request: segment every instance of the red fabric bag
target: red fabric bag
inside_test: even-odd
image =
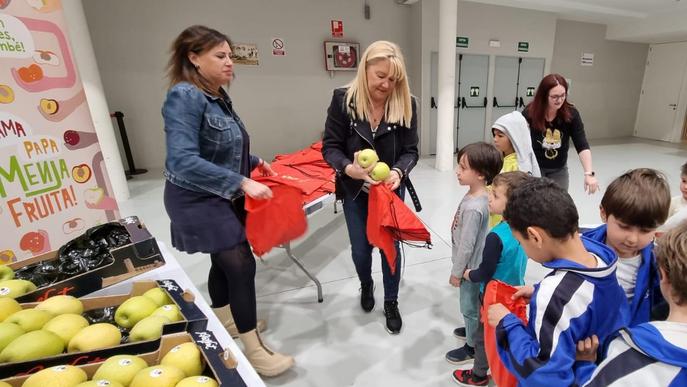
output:
[[[409,209],[399,197],[391,191],[387,185],[382,183],[370,187],[368,202],[367,237],[369,242],[384,252],[392,274],[395,274],[396,262],[396,250],[393,241],[413,241],[424,242],[429,246],[431,242],[431,237],[424,225],[413,211]]]
[[[490,280],[485,287],[483,302],[481,312],[482,322],[484,325],[484,338],[485,350],[494,383],[500,387],[517,387],[517,378],[509,372],[502,362],[498,353],[495,329],[488,324],[487,319],[487,313],[490,305],[500,303],[502,304],[517,317],[527,324],[527,304],[522,297],[512,301],[511,297],[518,289],[499,280]]]
[[[307,219],[302,207],[303,203],[303,197],[301,189],[293,185],[289,180],[275,176],[255,177],[254,180],[269,186],[274,196],[267,200],[259,200],[246,196],[245,207],[247,213],[246,220],[246,236],[256,255],[261,256],[269,252],[272,248],[284,244],[301,236],[307,231]]]

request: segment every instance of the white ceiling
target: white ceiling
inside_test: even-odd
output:
[[[687,0],[680,1],[676,0],[466,0],[474,2],[543,11],[555,13],[559,18],[604,24],[608,24],[608,39],[650,43],[659,43],[669,41],[687,41]]]

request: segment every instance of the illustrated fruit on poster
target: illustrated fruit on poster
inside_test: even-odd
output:
[[[175,387],[219,387],[218,383],[212,378],[205,376],[192,376],[184,379],[179,382]]]
[[[28,232],[23,236],[20,241],[20,248],[24,251],[30,251],[34,256],[50,251],[49,236],[45,230],[39,230],[37,231],[32,231]]]
[[[0,322],[3,322],[6,318],[22,309],[21,305],[13,298],[8,297],[0,298]]]
[[[138,372],[128,387],[173,387],[185,377],[184,373],[180,370],[174,367],[168,366],[159,365],[155,366],[149,367]]]
[[[44,98],[40,100],[39,105],[40,108],[45,114],[52,115],[58,112],[59,108],[59,104],[56,100]]]
[[[43,79],[43,70],[38,64],[32,64],[26,67],[22,67],[18,69],[18,74],[21,80],[27,83],[35,82]]]
[[[164,305],[158,308],[153,312],[151,316],[159,316],[166,317],[170,322],[174,322],[183,320],[184,318],[179,308],[176,304],[167,304],[169,305]]]
[[[15,98],[14,92],[10,86],[2,84],[0,84],[0,103],[4,104],[8,104],[13,102]]]
[[[61,354],[64,350],[64,343],[60,337],[51,332],[43,330],[36,330],[23,334],[15,339],[0,352],[0,363],[5,362],[9,362],[26,361]]]
[[[171,366],[182,370],[187,377],[202,374],[205,364],[200,350],[194,342],[187,342],[174,347],[164,356],[160,362],[161,365]]]
[[[89,326],[82,329],[70,340],[67,348],[68,352],[73,352],[90,351],[96,349],[120,345],[121,339],[121,333],[119,329],[112,324],[104,323],[98,323]]]
[[[6,264],[11,263],[16,261],[16,256],[13,250],[7,249],[8,250],[4,250],[0,251],[0,264]]]
[[[85,227],[85,223],[83,219],[81,218],[75,218],[65,221],[62,226],[64,234],[70,234],[76,232],[82,231]]]
[[[76,366],[66,365],[61,365],[48,368],[37,372],[29,377],[21,387],[73,387],[87,380],[87,376],[86,372]]]
[[[370,176],[373,180],[378,181],[382,181],[388,178],[388,177],[390,173],[390,169],[388,165],[386,163],[382,162],[378,162],[370,173]]]
[[[40,310],[44,310],[49,312],[56,316],[62,314],[80,314],[84,312],[83,303],[76,297],[69,295],[55,295],[37,304],[35,308]]]
[[[358,153],[357,160],[358,164],[363,168],[367,168],[374,164],[374,163],[378,162],[379,158],[376,152],[372,149],[367,148],[363,150]]]
[[[6,297],[7,298],[16,298],[20,296],[33,291],[36,290],[36,286],[31,282],[27,280],[17,279],[12,279],[10,280],[0,281],[0,298]]]
[[[80,136],[78,132],[74,130],[68,130],[64,132],[63,137],[66,144],[74,146],[78,144],[80,141]]]
[[[91,178],[92,174],[91,168],[86,164],[80,164],[72,168],[72,176],[74,180],[78,183],[85,183]]]
[[[93,380],[81,383],[73,387],[125,387],[125,386],[118,382],[105,379],[95,379]]]
[[[0,352],[15,339],[26,333],[21,327],[13,323],[4,322],[0,322]]]
[[[159,287],[155,287],[151,289],[142,294],[147,297],[154,301],[158,306],[164,306],[162,305],[173,304],[171,299],[165,290]]]
[[[60,63],[59,58],[55,53],[49,50],[41,50],[35,49],[33,57],[34,61],[39,64],[45,64],[53,66],[59,66]]]
[[[0,264],[0,281],[10,280],[14,278],[14,270],[10,267],[4,264]]]
[[[92,379],[105,379],[118,382],[125,386],[128,386],[139,371],[148,367],[149,366],[145,360],[137,356],[129,355],[116,355],[109,358],[99,366]]]
[[[48,321],[41,329],[54,333],[62,339],[66,345],[70,342],[73,337],[80,331],[89,325],[88,321],[84,317],[79,314],[61,314]]]
[[[135,296],[128,299],[118,307],[115,313],[115,320],[118,325],[125,328],[132,328],[133,326],[144,318],[150,316],[158,307],[156,303],[149,298],[144,296]]]
[[[55,316],[51,313],[46,311],[34,309],[24,309],[7,317],[4,322],[14,323],[18,325],[27,332],[41,329],[48,321]]]
[[[133,327],[129,333],[129,341],[132,342],[152,340],[155,340],[161,337],[163,328],[164,325],[170,323],[170,321],[167,317],[161,316],[153,316],[151,315],[141,320]]]

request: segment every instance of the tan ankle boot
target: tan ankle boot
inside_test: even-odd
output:
[[[294,358],[290,356],[275,352],[266,347],[256,330],[252,330],[246,333],[240,334],[240,339],[244,345],[244,352],[246,357],[253,367],[260,375],[268,377],[276,376],[286,371],[294,365]]]
[[[235,339],[239,337],[239,333],[229,306],[225,306],[220,308],[213,308],[213,311],[225,328],[231,337]],[[260,332],[266,331],[267,326],[266,321],[262,319],[258,319],[256,328]]]

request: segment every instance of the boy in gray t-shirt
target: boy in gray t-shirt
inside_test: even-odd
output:
[[[453,364],[460,364],[473,359],[474,355],[473,335],[477,328],[478,321],[479,295],[479,283],[472,283],[461,279],[465,270],[478,268],[481,261],[483,248],[488,229],[489,216],[487,187],[502,168],[502,154],[493,145],[482,142],[478,142],[467,145],[458,152],[456,174],[459,184],[469,186],[469,190],[462,200],[452,222],[452,268],[449,282],[452,286],[460,288],[460,309],[465,322],[465,328],[458,328],[454,331],[454,335],[467,340],[464,346],[447,352],[446,359]]]

